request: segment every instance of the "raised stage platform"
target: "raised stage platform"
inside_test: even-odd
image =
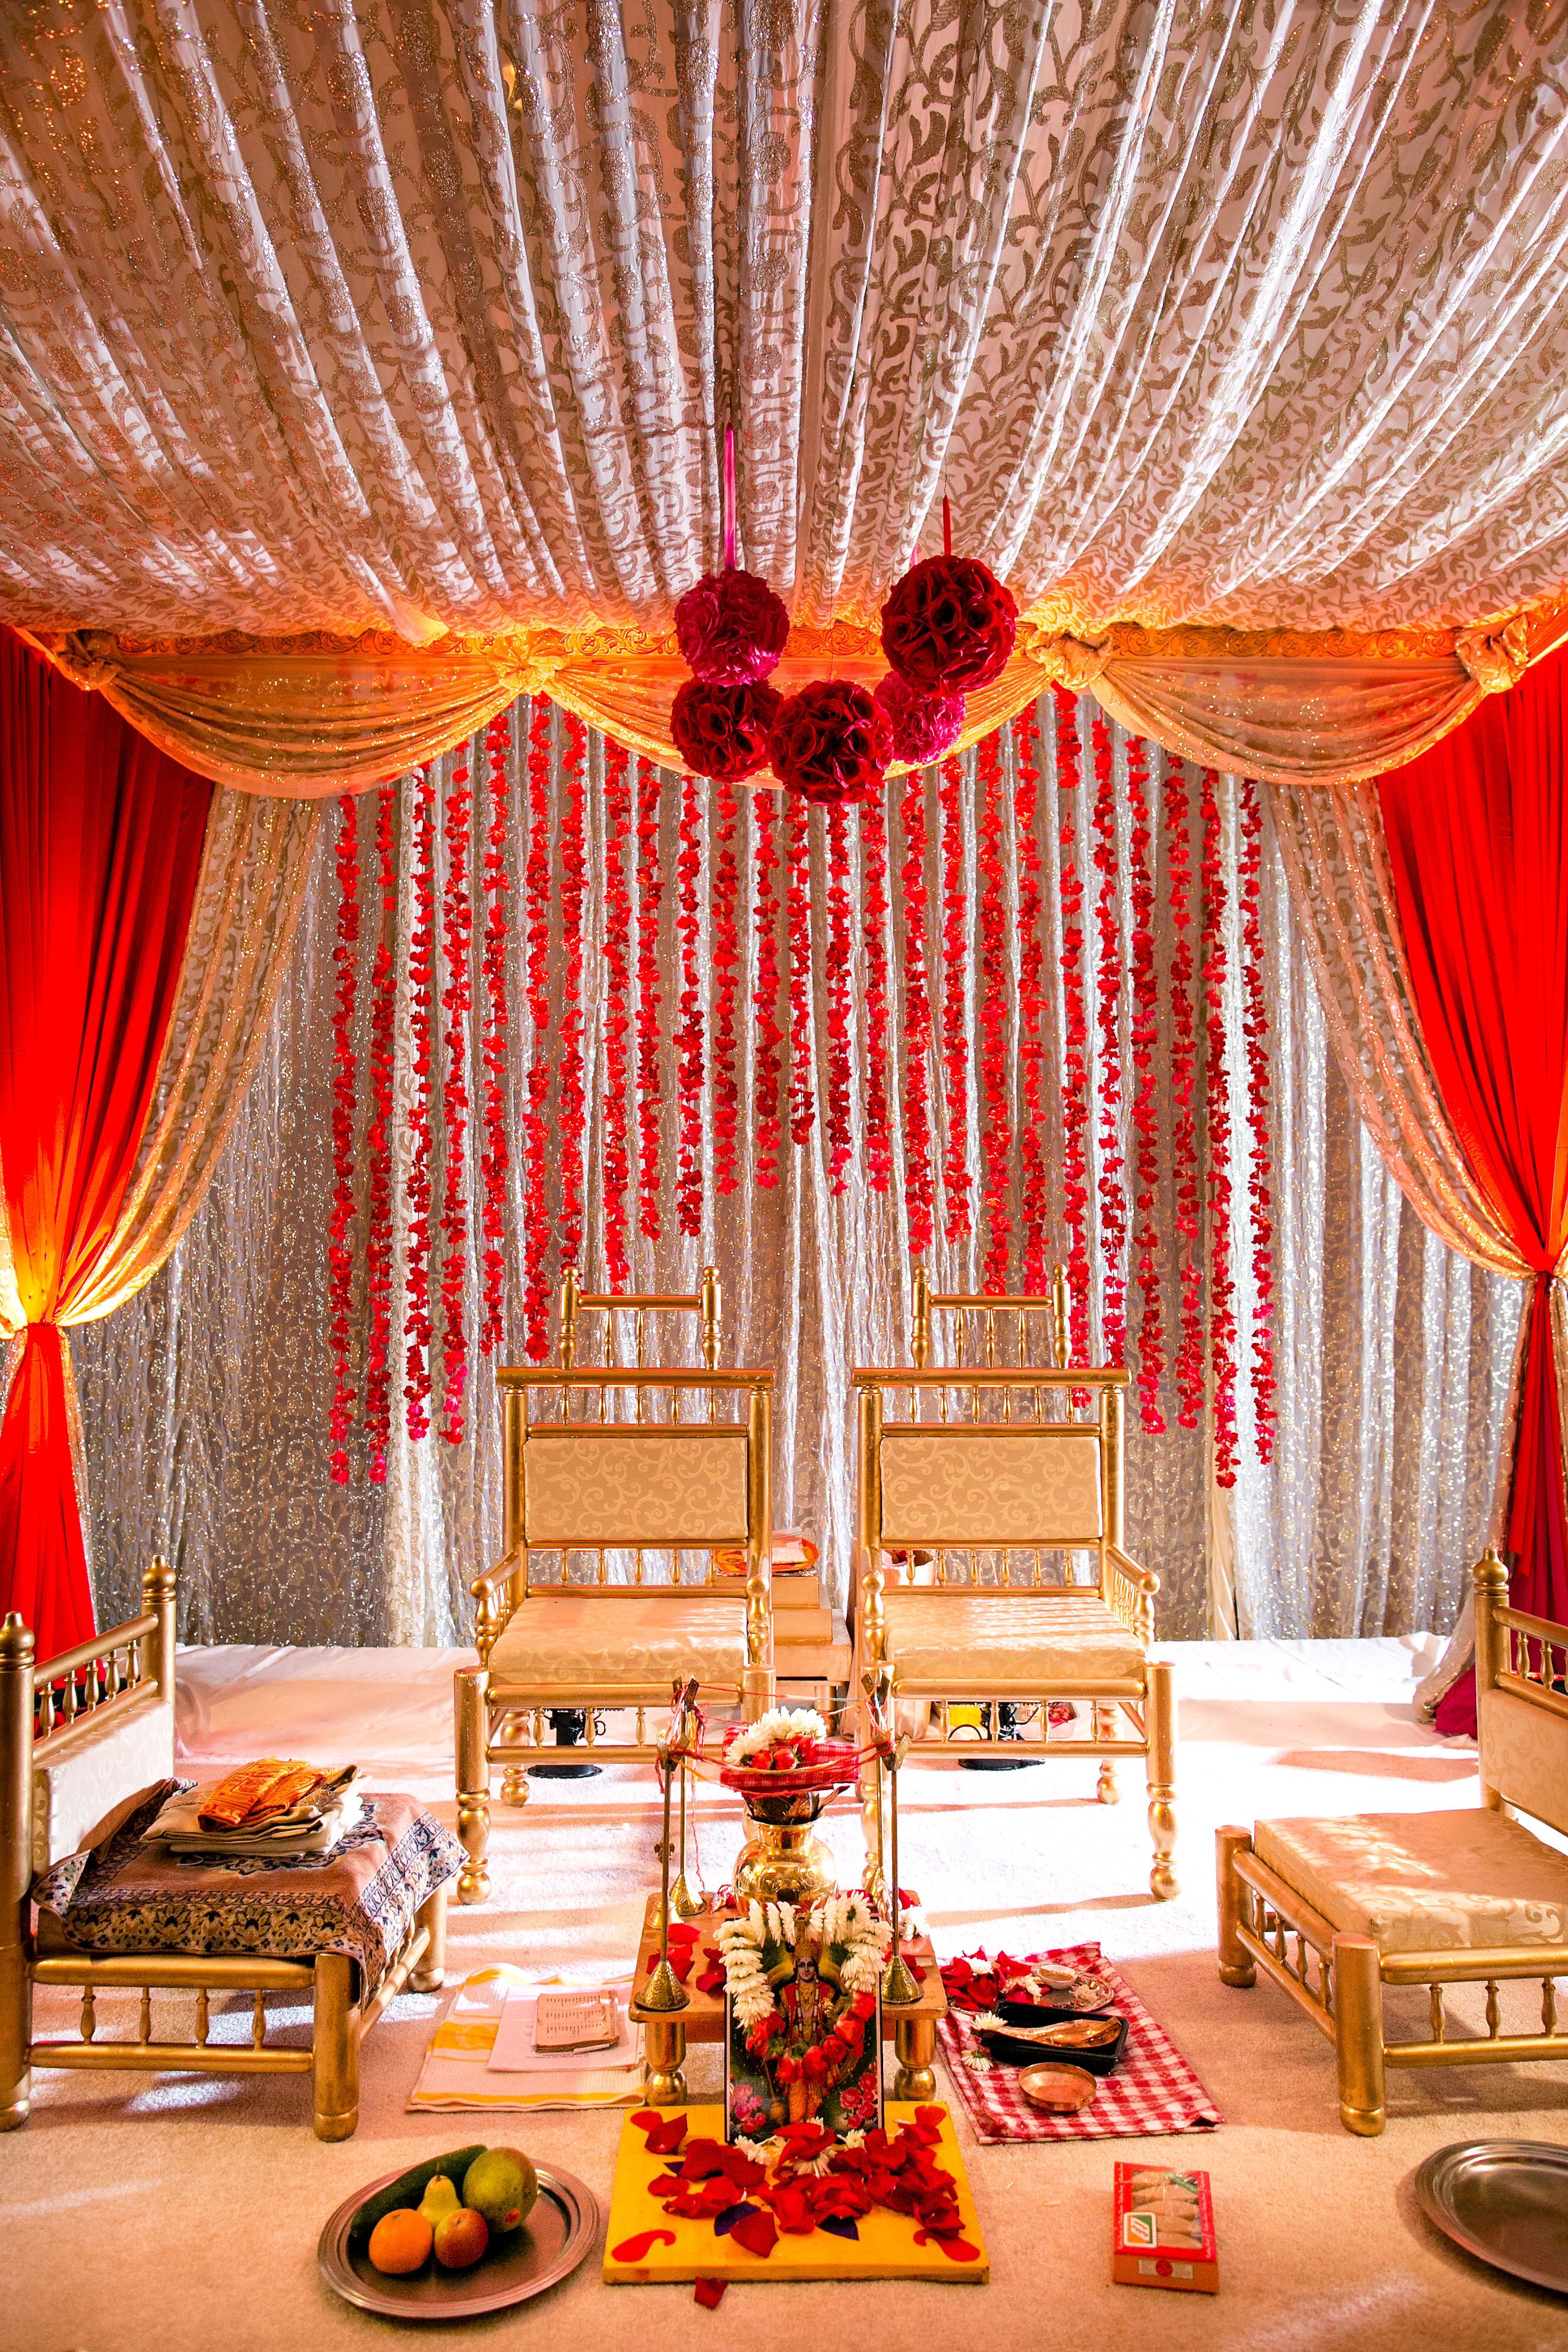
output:
[[[990,2352],[1054,2344],[1099,2352],[1165,2346],[1363,2352],[1456,2343],[1469,2352],[1523,2352],[1568,2341],[1558,2303],[1486,2272],[1438,2241],[1416,2211],[1409,2180],[1421,2158],[1444,2143],[1489,2132],[1568,2142],[1568,2068],[1391,2075],[1389,2127],[1380,2140],[1353,2140],[1338,2126],[1332,2053],[1279,1993],[1224,1989],[1214,1969],[1213,1827],[1265,1814],[1415,1810],[1476,1801],[1474,1751],[1446,1746],[1415,1718],[1410,1694],[1437,1646],[1419,1641],[1169,1644],[1182,1700],[1177,1900],[1150,1900],[1141,1778],[1127,1769],[1119,1808],[1094,1803],[1094,1764],[1068,1759],[1008,1776],[908,1767],[901,1874],[924,1901],[939,1953],[1100,1941],[1194,2066],[1226,2121],[1205,2138],[983,2147],[957,2123],[992,2261],[991,2284],[969,2297],[937,2285],[747,2284],[710,2315],[680,2286],[607,2290],[593,2260],[548,2301],[472,2333],[533,2331],[555,2351],[640,2352],[655,2336],[783,2347],[805,2341],[944,2341],[982,2328]],[[29,2128],[0,2140],[8,2281],[2,2340],[53,2352],[246,2352],[373,2342],[379,2324],[335,2302],[317,2279],[314,2241],[326,2213],[359,2182],[462,2139],[459,2119],[411,2116],[405,2109],[441,2000],[405,1997],[366,2047],[359,2134],[336,2147],[315,2141],[298,2083],[40,2075]],[[181,1653],[180,1748],[193,1772],[265,1751],[363,1762],[372,1785],[401,1786],[450,1809],[451,1653],[234,1648]],[[521,1813],[496,1805],[490,1904],[451,1913],[447,1981],[497,1960],[630,1959],[651,1870],[658,1819],[651,1774],[613,1766],[594,1780],[539,1785]],[[1217,2300],[1144,2294],[1109,2284],[1112,2165],[1118,2157],[1199,2163],[1213,2179],[1223,2287]],[[516,2117],[512,2137],[589,2180],[606,2206],[621,2118],[604,2115]],[[700,1853],[710,1883],[726,1877],[740,1839],[737,1806],[705,1789],[697,1805]],[[858,1871],[858,1820],[851,1809],[825,1822],[847,1883]],[[693,2097],[718,2096],[717,2052],[689,2061]]]

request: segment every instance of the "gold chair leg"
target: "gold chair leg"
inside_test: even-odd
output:
[[[357,2128],[359,2099],[359,2008],[354,1997],[353,1962],[342,1954],[319,1954],[314,1964],[313,2070],[314,2127],[317,2137],[331,2142],[350,2137]]]
[[[441,1989],[445,1979],[445,1948],[447,1920],[447,1889],[444,1884],[428,1897],[416,1915],[417,1925],[426,1929],[428,1943],[416,1970],[411,1973],[409,1980],[412,1989],[424,1994]]]
[[[1385,2126],[1385,2073],[1380,1957],[1376,1944],[1368,1937],[1335,1936],[1331,1951],[1341,2120],[1347,2129],[1357,2136],[1379,2136]]]
[[[495,1745],[503,1751],[500,1801],[509,1807],[520,1809],[529,1801],[531,1791],[527,1774],[525,1759],[535,1753],[517,1714],[509,1712],[500,1726]]]
[[[0,1626],[0,2130],[16,2129],[26,2122],[30,2109],[31,1988],[26,1941],[30,1919],[28,1895],[32,1868],[33,1635],[17,1612],[9,1612]]]
[[[683,2068],[687,2040],[685,2023],[679,2020],[648,2020],[644,2022],[646,2065],[645,2095],[649,2106],[684,2105],[688,2097]]]
[[[1100,1761],[1096,1794],[1098,1801],[1103,1804],[1114,1804],[1120,1801],[1120,1787],[1114,1759],[1108,1757]],[[1095,1702],[1092,1708],[1093,1737],[1096,1740],[1115,1738],[1117,1710],[1114,1705]]]
[[[936,2048],[936,2021],[930,2018],[898,2018],[894,2025],[895,2053],[899,2063],[890,2095],[897,2100],[930,2101],[936,2094],[936,2081],[933,2063]]]
[[[1243,1915],[1244,1890],[1233,1866],[1236,1854],[1252,1850],[1252,1833],[1237,1826],[1228,1824],[1216,1830],[1216,1863],[1218,1909],[1217,1958],[1220,1978],[1225,1984],[1240,1988],[1255,1986],[1257,1976],[1256,1963],[1240,1941],[1237,1931]]]
[[[1148,1665],[1145,1706],[1148,1825],[1155,1853],[1150,1879],[1151,1891],[1158,1901],[1175,1896],[1180,1885],[1172,1862],[1176,1838],[1174,1801],[1174,1762],[1176,1738],[1176,1710],[1171,1665],[1162,1661]]]
[[[457,1832],[467,1857],[457,1884],[457,1900],[463,1905],[480,1904],[488,1898],[491,1886],[486,1863],[489,1824],[489,1770],[488,1758],[488,1672],[483,1668],[459,1668],[455,1676],[455,1715],[457,1777]]]

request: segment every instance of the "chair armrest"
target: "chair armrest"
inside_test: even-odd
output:
[[[505,1588],[510,1588],[512,1578],[525,1564],[525,1549],[520,1545],[505,1555],[489,1570],[471,1581],[469,1590],[476,1601],[492,1600]]]
[[[1152,1597],[1161,1590],[1161,1580],[1157,1572],[1142,1567],[1119,1548],[1112,1545],[1107,1547],[1108,1557],[1126,1579]]]

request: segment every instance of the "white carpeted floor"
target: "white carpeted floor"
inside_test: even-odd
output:
[[[1390,2126],[1378,2141],[1355,2141],[1338,2126],[1331,2052],[1275,1990],[1227,1991],[1213,1969],[1214,1825],[1264,1815],[1459,1807],[1477,1801],[1474,1755],[1445,1747],[1414,1719],[1408,1694],[1430,1648],[1380,1643],[1173,1645],[1182,1699],[1180,1898],[1163,1906],[1150,1901],[1140,1780],[1128,1770],[1120,1808],[1092,1802],[1093,1765],[1070,1759],[1005,1777],[910,1767],[906,1784],[903,1876],[925,1899],[940,1952],[997,1945],[1017,1951],[1097,1937],[1187,2053],[1226,2117],[1222,2130],[1180,2140],[979,2148],[959,2122],[993,2264],[990,2286],[747,2286],[704,2314],[685,2289],[605,2289],[594,2257],[554,2295],[466,2332],[637,2352],[654,2338],[779,2346],[839,2340],[944,2343],[981,2335],[990,2352],[1049,2345],[1097,2352],[1206,2346],[1247,2352],[1441,2347],[1443,2352],[1568,2352],[1568,2303],[1509,2282],[1447,2246],[1417,2212],[1413,2171],[1434,2147],[1482,2134],[1568,2141],[1568,2070],[1502,2068],[1392,2077]],[[340,2305],[318,2280],[314,2242],[324,2215],[359,2182],[464,2137],[461,2119],[420,2119],[404,2111],[440,2000],[406,1998],[366,2045],[359,2135],[325,2147],[310,2133],[306,2084],[40,2075],[30,2127],[0,2140],[0,2210],[5,2217],[0,2345],[38,2352],[257,2352],[389,2340],[383,2324]],[[371,1782],[425,1793],[449,1820],[450,1654],[237,1650],[182,1653],[181,1745],[201,1767],[267,1750],[363,1761]],[[651,1780],[620,1767],[585,1783],[541,1786],[522,1814],[497,1808],[492,1902],[452,1916],[447,1980],[496,1959],[628,1958],[658,1835]],[[1195,2161],[1212,2172],[1224,2289],[1217,2301],[1110,2285],[1110,2183],[1117,2154]],[[521,2118],[513,2136],[608,2193],[619,2117]],[[736,1816],[704,1796],[700,1832],[709,1877],[725,1877],[738,1843]],[[858,1824],[852,1812],[828,1823],[847,1879],[858,1874]],[[694,2092],[718,2095],[706,2052],[690,2067]],[[106,2001],[100,2033],[122,2030]]]

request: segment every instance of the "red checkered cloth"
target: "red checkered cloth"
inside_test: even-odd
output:
[[[987,2143],[1173,2135],[1212,2129],[1223,2119],[1190,2065],[1114,1969],[1104,1961],[1100,1945],[1090,1943],[1028,1957],[1105,1977],[1114,1988],[1114,2011],[1130,2021],[1122,2063],[1100,2083],[1095,2100],[1074,2115],[1050,2115],[1030,2105],[1017,2089],[1017,2069],[991,2060],[969,2015],[952,2010],[938,2028],[950,2078],[979,2140]]]

